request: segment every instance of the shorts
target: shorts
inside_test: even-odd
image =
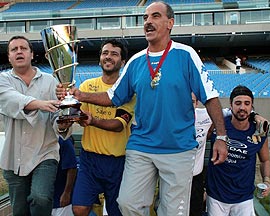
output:
[[[207,208],[208,216],[228,216],[232,215],[243,216],[255,216],[254,208],[253,199],[250,199],[242,202],[231,204],[224,203],[217,200],[209,196],[207,196]]]
[[[125,156],[115,157],[113,156],[103,155],[85,151],[82,148],[80,155],[80,164],[75,185],[73,193],[72,205],[79,206],[91,206],[95,203],[99,203],[99,194],[103,193],[106,200],[106,208],[110,216],[111,215],[118,215],[120,212],[116,200],[118,196],[120,186],[124,167],[125,160]]]

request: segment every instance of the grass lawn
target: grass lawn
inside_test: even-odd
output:
[[[7,193],[8,191],[8,187],[6,182],[4,178],[3,179],[2,171],[0,168],[0,196],[1,196]]]

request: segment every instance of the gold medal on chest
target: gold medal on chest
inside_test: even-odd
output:
[[[152,88],[155,88],[158,84],[159,86],[159,81],[161,78],[161,71],[159,70],[156,74],[154,78],[152,80],[150,84]]]

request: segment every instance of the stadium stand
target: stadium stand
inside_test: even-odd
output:
[[[220,97],[225,97],[225,98],[229,97],[232,90],[235,86],[240,85],[244,85],[251,89],[255,98],[264,97],[270,97],[270,75],[269,73],[265,74],[261,73],[253,73],[239,74],[233,73],[229,74],[225,74],[221,72],[219,73],[211,73],[211,70],[210,73],[210,78],[214,81],[215,85],[218,90],[220,94]]]
[[[170,4],[171,5],[186,4],[192,4],[196,3],[196,4],[200,3],[198,4],[209,3],[213,3],[216,1],[214,0],[167,0],[166,2]],[[145,5],[149,5],[156,0],[148,0]]]
[[[77,4],[73,9],[92,8],[97,8],[104,7],[105,4],[106,6],[107,7],[120,7],[137,6],[140,2],[140,0],[106,0],[94,0],[92,1],[83,1]]]
[[[13,12],[34,11],[42,11],[46,10],[49,11],[64,10],[77,9],[98,8],[103,8],[106,4],[106,7],[120,7],[137,6],[140,2],[140,0],[95,0],[91,1],[85,0],[87,1],[63,1],[41,2],[22,2],[11,5],[9,9],[5,10],[5,12]]]
[[[207,61],[203,61],[204,64],[207,70],[213,70],[220,71],[221,69],[217,66],[218,65],[214,63],[216,62],[209,60],[205,60]]]
[[[66,10],[76,4],[76,1],[61,1],[57,2],[24,2],[14,4],[10,6],[10,8],[2,12],[19,12],[36,11],[40,11],[47,10],[51,11],[60,10]]]
[[[260,57],[254,58],[255,57],[247,59],[244,63],[248,66],[252,68],[256,69],[262,72],[263,73],[270,73],[270,58],[264,57]]]

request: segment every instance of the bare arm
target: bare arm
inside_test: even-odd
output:
[[[105,130],[117,132],[121,132],[124,128],[121,122],[117,119],[112,119],[106,120],[94,118],[94,119],[90,125],[93,125],[94,126]]]
[[[72,89],[71,88],[70,93],[74,95],[79,101],[93,104],[103,106],[109,106],[113,105],[107,93],[108,92],[98,92],[94,93],[82,92],[78,89]]]
[[[263,182],[269,187],[267,189],[263,191],[262,195],[265,197],[266,196],[270,193],[270,168],[269,153],[268,142],[268,138],[267,138],[261,149],[259,153],[259,159],[261,163],[260,166],[260,171],[262,178]]]
[[[71,202],[71,194],[73,189],[74,183],[76,178],[77,168],[72,168],[67,170],[67,176],[66,183],[64,191],[61,196],[60,199],[60,206],[63,207],[69,205]]]
[[[226,135],[224,120],[220,102],[218,98],[213,98],[209,100],[208,100],[205,105],[208,113],[211,118],[216,129],[217,136],[218,135]],[[218,164],[223,163],[227,157],[228,152],[227,149],[227,145],[225,141],[220,140],[216,140],[213,146],[213,156],[211,160],[212,160],[215,165]]]
[[[83,127],[90,126],[88,125],[94,126],[98,128],[110,131],[119,132],[121,132],[124,128],[124,127],[120,120],[116,119],[102,119],[94,118],[91,113],[87,112],[83,112],[88,116],[88,119],[79,121],[79,124]]]
[[[58,106],[60,105],[60,101],[54,100],[47,100],[49,101],[43,100],[34,100],[30,102],[30,103],[25,106],[25,110],[31,111],[34,110],[41,110],[50,112],[54,112],[58,110]]]
[[[82,102],[84,102],[102,106],[109,106],[113,105],[107,93],[108,92],[100,92],[94,93],[82,92],[78,89],[77,88],[73,88],[69,90],[69,91],[72,96],[73,94],[75,98]],[[56,90],[56,94],[58,99],[64,99],[64,98],[67,93],[65,88],[63,88],[62,84],[58,84]]]

